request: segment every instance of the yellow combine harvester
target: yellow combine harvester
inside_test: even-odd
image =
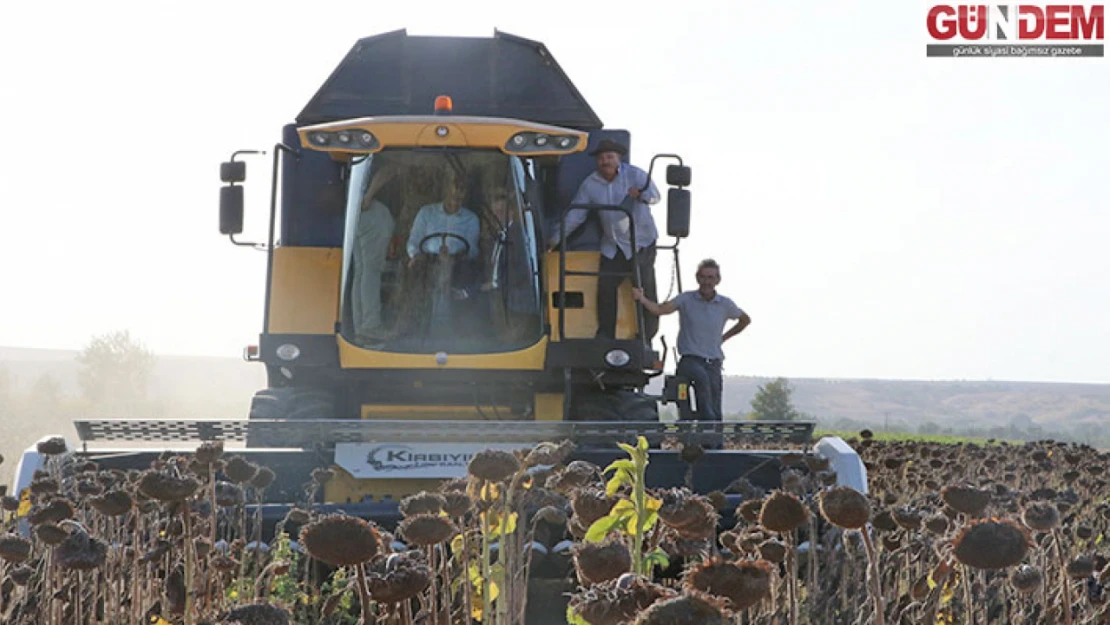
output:
[[[484,448],[520,449],[542,441],[573,440],[576,457],[605,466],[620,454],[615,444],[644,436],[654,445],[647,478],[653,487],[687,485],[688,466],[678,450],[661,445],[669,436],[683,443],[730,438],[808,442],[813,423],[660,422],[659,402],[676,402],[683,416],[691,415],[684,382],[665,375],[660,396],[644,391],[664,370],[663,353],[643,338],[644,317],[629,291],[641,278],[634,271],[619,292],[617,336],[597,338],[596,297],[600,251],[596,219],[568,236],[560,227],[571,208],[632,213],[624,206],[571,206],[576,189],[596,165],[589,153],[604,138],[630,145],[631,133],[605,127],[542,44],[502,33],[490,38],[413,37],[399,31],[359,40],[275,144],[267,240],[255,244],[236,239],[243,231],[245,164],[239,151],[221,166],[220,231],[237,244],[263,249],[268,257],[264,319],[260,340],[245,356],[265,366],[269,385],[253,398],[249,419],[237,421],[78,421],[83,454],[107,467],[146,468],[157,451],[118,448],[93,450],[102,441],[144,441],[188,449],[192,440],[242,441],[250,458],[275,470],[279,478],[267,491],[266,518],[274,520],[303,495],[302,485],[314,468],[331,467],[337,474],[319,496],[321,504],[387,523],[397,519],[400,498],[465,474],[468,458]],[[779,484],[778,451],[712,450],[700,457],[689,476],[697,492],[724,491],[739,475],[769,489]],[[689,233],[691,170],[674,154],[642,159],[666,167],[666,229],[677,268],[679,241]],[[858,470],[858,459],[839,441],[821,441],[843,480]],[[15,486],[24,488],[38,459],[31,449]]]

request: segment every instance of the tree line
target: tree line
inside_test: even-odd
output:
[[[123,330],[93,337],[76,356],[78,393],[76,397],[66,393],[56,375],[48,372],[41,375],[27,388],[20,388],[13,373],[0,364],[0,415],[33,417],[37,415],[50,416],[91,409],[111,413],[115,416],[138,416],[149,413],[152,406],[148,394],[156,358],[143,342],[131,336],[129,331]]]

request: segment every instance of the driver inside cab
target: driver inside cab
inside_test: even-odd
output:
[[[477,215],[471,210],[461,205],[467,192],[465,177],[449,168],[443,178],[443,201],[422,206],[413,223],[407,243],[408,265],[413,268],[420,258],[429,255],[455,256],[462,255],[471,260],[477,259],[479,252],[480,221]]]
[[[411,307],[401,320],[406,335],[418,328],[418,336],[438,336],[444,333],[451,335],[459,333],[455,323],[466,321],[457,314],[463,311],[452,305],[452,301],[465,305],[471,304],[469,295],[478,279],[480,220],[474,211],[463,206],[467,191],[466,174],[449,167],[442,172],[440,191],[443,200],[422,206],[414,219],[406,244],[408,275],[407,299]]]

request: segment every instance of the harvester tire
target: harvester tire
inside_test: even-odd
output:
[[[249,419],[329,419],[336,418],[336,401],[333,393],[321,389],[298,387],[287,387],[261,390],[254,395],[251,404]]]

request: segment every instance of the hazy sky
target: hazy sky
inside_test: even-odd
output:
[[[0,345],[77,349],[93,335],[126,327],[159,353],[234,356],[258,337],[263,303],[264,254],[232,245],[218,233],[218,164],[238,148],[268,149],[358,38],[402,27],[414,34],[490,36],[495,28],[544,42],[605,123],[633,132],[633,161],[645,166],[652,152],[679,152],[693,168],[694,233],[683,244],[684,286],[691,286],[697,260],[712,255],[724,266],[722,289],[754,317],[750,329],[726,345],[726,373],[810,377],[1110,381],[1108,171],[1110,167],[1110,59],[925,59],[925,2],[669,3],[659,10],[602,2],[360,2],[355,3],[135,2],[8,3],[0,11],[6,34],[0,40],[0,109],[7,148],[0,155],[0,203],[4,235],[0,250]],[[269,190],[269,156],[251,161],[247,192],[247,234],[263,238]],[[665,293],[671,262],[662,254],[656,271]]]

